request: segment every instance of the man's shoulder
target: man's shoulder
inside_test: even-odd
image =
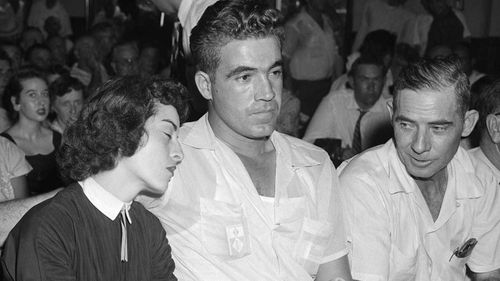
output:
[[[343,162],[338,168],[341,179],[354,178],[363,178],[367,179],[372,178],[380,178],[388,176],[388,168],[393,158],[398,156],[391,148],[392,143],[390,141],[385,144],[373,147]]]
[[[489,160],[480,147],[479,147],[466,151],[462,152],[467,156],[465,157],[461,157],[461,161],[469,161],[474,168],[474,172],[477,178],[483,183],[492,177],[497,178],[497,181],[500,181],[500,170],[498,170],[490,160]]]
[[[289,148],[293,153],[304,154],[309,156],[314,159],[319,160],[324,160],[325,157],[328,157],[327,153],[321,148],[315,145],[301,139],[285,134],[276,131],[273,133],[277,135],[275,136],[283,141],[281,143]]]

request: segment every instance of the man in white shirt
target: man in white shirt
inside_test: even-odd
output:
[[[382,91],[385,78],[385,71],[382,61],[374,57],[370,57],[365,56],[359,58],[355,61],[349,74],[350,84],[353,85],[353,89],[346,88],[336,91],[330,92],[322,101],[309,124],[303,139],[312,143],[317,139],[326,138],[340,139],[343,152],[341,158],[346,159],[372,146],[384,143],[392,136],[389,113],[386,107],[387,100],[382,97]],[[355,140],[356,125],[358,128],[360,140]],[[355,141],[360,141],[360,146],[355,148]],[[361,114],[363,115],[359,121]]]
[[[394,100],[390,107],[394,132],[394,139],[381,146],[363,153],[343,165],[341,175],[341,194],[346,222],[352,274],[356,280],[466,280],[466,264],[473,273],[473,280],[497,280],[500,276],[500,246],[498,239],[500,232],[500,196],[495,178],[485,165],[477,162],[459,145],[461,136],[468,136],[477,121],[477,111],[468,109],[470,90],[466,74],[462,72],[458,59],[433,60],[423,60],[404,69],[396,82]]]
[[[181,140],[186,162],[176,170],[176,176],[169,185],[169,193],[162,198],[144,203],[158,217],[168,233],[176,263],[176,276],[181,280],[314,280],[350,279],[346,253],[342,217],[336,189],[338,185],[335,170],[326,153],[310,144],[274,131],[281,101],[282,83],[282,60],[280,48],[283,30],[278,18],[278,11],[267,8],[263,1],[225,0],[208,7],[199,23],[192,31],[190,41],[192,54],[200,69],[194,78],[200,92],[209,102],[208,114],[182,128]]]
[[[499,148],[500,142],[500,79],[496,79],[485,91],[479,92],[477,98],[473,98],[472,107],[479,111],[479,120],[476,126],[479,136],[479,147],[475,148],[470,151],[472,156],[489,167],[493,172],[498,181],[500,182],[500,152]]]

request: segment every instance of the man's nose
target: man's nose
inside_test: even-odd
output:
[[[429,151],[431,146],[430,137],[429,133],[427,129],[418,129],[418,130],[412,142],[412,148],[415,153],[420,154],[425,153],[423,152]]]
[[[270,80],[268,77],[263,77],[259,82],[259,86],[256,95],[256,99],[259,100],[271,101],[275,96],[275,93]]]

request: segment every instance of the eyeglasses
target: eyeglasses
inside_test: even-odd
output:
[[[449,260],[450,262],[454,255],[455,256],[458,258],[463,258],[469,256],[474,248],[478,241],[474,238],[471,238],[465,242],[461,247],[457,247],[451,256]]]

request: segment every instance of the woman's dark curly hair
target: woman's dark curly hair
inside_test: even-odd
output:
[[[90,97],[84,107],[78,120],[65,131],[62,145],[57,156],[58,163],[63,174],[74,181],[82,180],[97,173],[113,169],[117,162],[118,157],[129,157],[133,155],[141,144],[141,139],[146,132],[145,127],[146,121],[157,112],[157,102],[166,105],[172,105],[178,112],[181,123],[185,121],[188,113],[187,98],[187,89],[179,83],[155,76],[145,79],[138,76],[127,76],[110,80],[97,89],[96,93]]]

